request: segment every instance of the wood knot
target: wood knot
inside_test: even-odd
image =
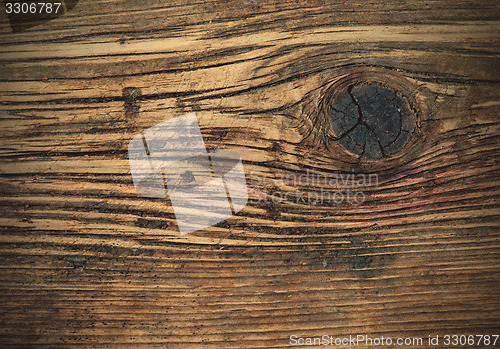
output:
[[[415,114],[409,101],[399,92],[392,88],[371,82],[373,83],[357,83],[349,85],[330,102],[329,117],[334,137],[347,151],[371,159],[377,159],[390,156],[398,152],[408,141],[415,130],[417,122]]]

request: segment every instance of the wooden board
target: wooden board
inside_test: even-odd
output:
[[[304,337],[366,335],[375,338],[424,338],[440,336],[438,347],[444,347],[444,335],[500,335],[499,133],[499,63],[500,3],[496,1],[254,1],[83,1],[59,18],[14,34],[2,7],[0,45],[0,171],[1,201],[0,346],[11,348],[291,348],[290,336]],[[249,195],[248,205],[238,214],[217,225],[186,235],[179,235],[172,206],[164,199],[145,198],[135,194],[126,149],[133,136],[163,121],[195,111],[208,149],[236,149],[243,159]],[[413,104],[419,126],[407,146],[390,158],[371,160],[348,152],[332,137],[323,105],[339,86],[369,81],[397,87]],[[303,197],[321,190],[330,193],[363,192],[363,202],[317,202]],[[341,178],[376,175],[377,181],[360,185],[348,181],[317,183],[309,178]]]

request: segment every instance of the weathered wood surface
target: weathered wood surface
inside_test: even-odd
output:
[[[63,17],[14,35],[3,12],[1,25],[0,168],[1,202],[0,343],[1,347],[196,348],[289,348],[289,336],[343,336],[365,334],[375,337],[424,337],[448,334],[498,334],[500,325],[499,152],[499,1],[206,1],[178,1],[166,3],[158,1],[82,1]],[[137,133],[160,122],[195,110],[208,147],[237,149],[244,162],[250,196],[248,207],[222,224],[183,237],[178,233],[172,209],[165,200],[142,198],[135,193],[127,158],[127,144]],[[369,161],[344,151],[338,143],[326,136],[328,126],[320,114],[327,93],[341,81],[377,80],[401,87],[419,108],[419,128],[410,144],[391,158]],[[315,183],[280,183],[280,175],[302,175],[306,172],[331,176],[339,173],[378,174],[379,182],[363,188],[367,200],[359,204],[308,204],[293,201],[264,203],[257,199],[276,191],[297,195],[321,189]],[[329,191],[354,189],[347,182],[323,187]]]

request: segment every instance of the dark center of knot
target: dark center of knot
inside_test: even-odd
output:
[[[345,149],[357,155],[375,159],[391,156],[401,149],[408,141],[416,126],[416,119],[408,100],[392,89],[377,85],[350,85],[347,90],[334,100],[331,109],[331,123],[336,138]]]

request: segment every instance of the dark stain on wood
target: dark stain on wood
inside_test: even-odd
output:
[[[123,88],[122,93],[124,101],[125,113],[126,119],[133,119],[139,117],[140,106],[139,102],[141,97],[142,97],[142,93],[140,88],[131,87]]]

